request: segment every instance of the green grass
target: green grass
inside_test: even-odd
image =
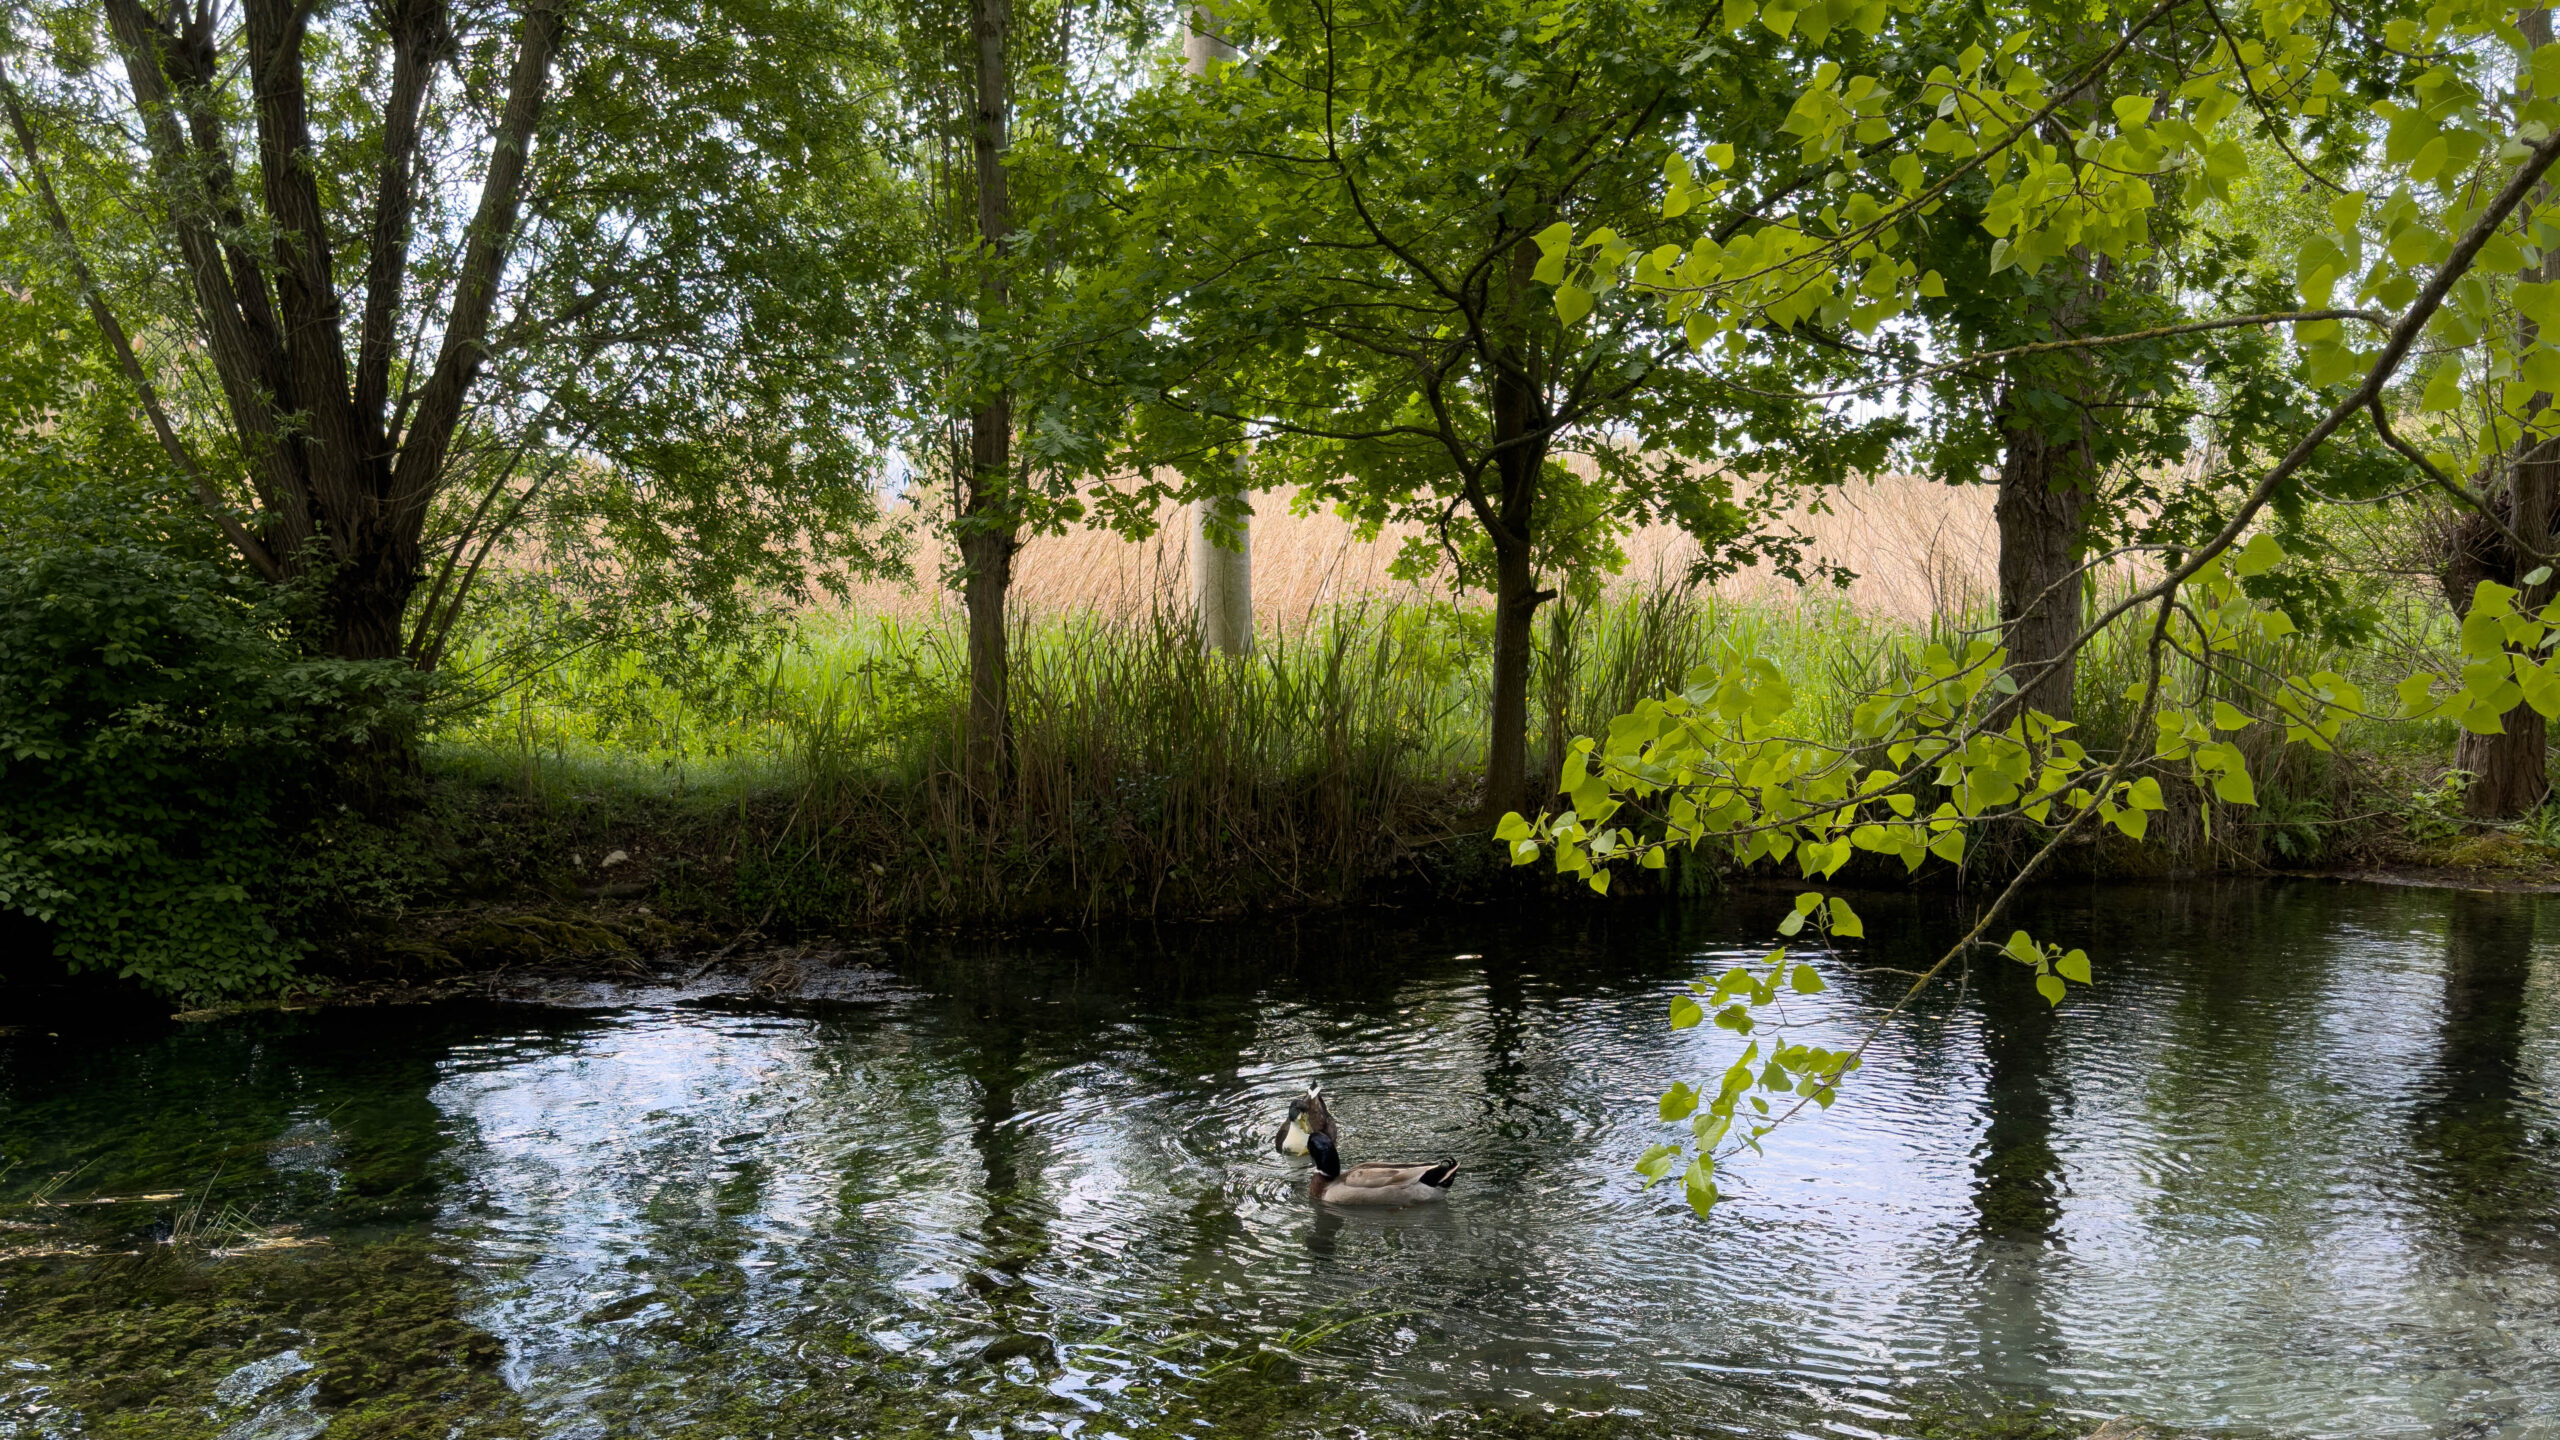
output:
[[[1389,882],[1444,893],[1482,881],[1501,864],[1473,819],[1489,677],[1490,617],[1483,608],[1374,602],[1335,609],[1237,659],[1205,653],[1184,618],[1168,612],[1026,620],[1014,633],[1012,778],[1001,794],[976,793],[959,772],[965,655],[957,624],[818,615],[758,652],[686,659],[679,684],[641,650],[586,652],[449,721],[433,741],[430,766],[446,777],[553,805],[597,798],[688,818],[694,882],[736,918],[771,913],[816,929],[858,922],[1062,923],[1336,901]],[[1919,648],[1984,632],[1990,616],[1944,618],[1924,629],[1861,612],[1824,591],[1773,604],[1656,588],[1541,614],[1529,736],[1533,769],[1551,773],[1560,745],[1661,692],[1732,643],[1773,659],[1795,684],[1801,734],[1843,744],[1858,700],[1908,678]],[[2139,851],[2117,846],[2075,863],[2101,870],[2310,862],[2334,851],[2343,819],[2373,809],[2353,795],[2353,768],[2256,726],[2243,733],[2263,802],[2253,809],[2178,802]],[[2077,688],[2081,739],[2101,756],[2154,738],[2132,733],[2148,628],[2129,620],[2084,653]],[[2173,659],[2172,690],[2249,701],[2234,676],[2345,667],[2314,639],[2297,635],[2216,658],[2220,678]],[[2380,749],[2410,739],[2384,726],[2352,728],[2346,748]],[[2390,677],[2358,675],[2370,694],[2387,695]]]
[[[1241,662],[1205,654],[1176,615],[1049,617],[1017,624],[1014,640],[1015,745],[1026,773],[1052,762],[1219,763],[1272,775],[1342,764],[1347,753],[1386,750],[1407,774],[1445,781],[1480,766],[1491,638],[1489,613],[1478,607],[1376,603],[1338,607],[1293,632],[1262,636],[1257,654]],[[714,684],[671,681],[638,649],[587,652],[450,718],[430,747],[438,766],[544,788],[634,787],[713,800],[852,773],[914,785],[950,769],[957,747],[966,669],[958,624],[820,614],[806,619],[760,654],[731,656]],[[1724,640],[1756,647],[1798,678],[1815,731],[1845,730],[1845,714],[1888,648],[1919,633],[1817,593],[1785,607],[1658,589],[1584,606],[1554,606],[1541,618],[1531,744],[1547,743],[1542,730],[1589,734],[1640,699],[1672,688]]]

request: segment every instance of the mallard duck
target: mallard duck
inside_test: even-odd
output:
[[[1309,1184],[1310,1197],[1316,1201],[1345,1205],[1394,1205],[1441,1200],[1453,1182],[1459,1164],[1454,1159],[1418,1164],[1367,1162],[1344,1171],[1331,1133],[1321,1131],[1308,1136],[1307,1147],[1316,1167]]]
[[[1338,1140],[1334,1126],[1318,1085],[1311,1084],[1305,1096],[1292,1102],[1286,1118],[1275,1137],[1275,1148],[1282,1153],[1299,1156],[1308,1155],[1310,1137],[1319,1134]]]

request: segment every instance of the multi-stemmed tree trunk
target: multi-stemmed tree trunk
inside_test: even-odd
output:
[[[304,57],[314,10],[298,0],[243,0],[236,32],[241,52],[224,54],[224,11],[204,0],[105,0],[106,17],[131,90],[134,130],[151,164],[169,250],[188,284],[202,353],[211,366],[249,487],[247,502],[234,501],[178,429],[86,260],[14,87],[0,87],[17,141],[104,339],[135,390],[174,466],[247,564],[272,582],[315,582],[325,601],[310,644],[349,659],[386,659],[404,654],[404,615],[421,575],[422,537],[490,343],[493,312],[526,190],[528,160],[565,22],[561,0],[528,0],[517,19],[505,100],[494,127],[478,202],[458,264],[436,356],[418,377],[395,375],[421,166],[422,116],[433,74],[454,41],[446,0],[393,0],[381,10],[391,54],[361,285],[340,286],[319,175]],[[226,87],[238,84],[249,100],[256,150],[244,165],[228,130]],[[351,357],[345,325],[350,315],[358,325]],[[255,176],[254,198],[239,183],[244,171]]]
[[[2495,516],[2467,512],[2457,518],[2441,583],[2457,614],[2466,614],[2477,583],[2487,579],[2522,591],[2515,601],[2519,609],[2538,611],[2560,591],[2548,571],[2560,509],[2560,437],[2527,433],[2487,497]],[[2473,777],[2465,794],[2465,814],[2480,820],[2513,820],[2539,807],[2550,792],[2547,770],[2548,727],[2540,712],[2521,704],[2503,716],[2501,734],[2477,734],[2466,730],[2458,739],[2454,765]],[[2536,47],[2551,42],[2550,10],[2538,7],[2520,16],[2519,27]],[[2529,278],[2543,282],[2560,277],[2560,255],[2547,255]],[[2532,320],[2519,318],[2519,352],[2535,343],[2539,329]],[[2552,397],[2538,394],[2526,410],[2539,411]],[[2548,203],[2548,194],[2536,192],[2535,208]],[[2546,571],[2539,583],[2524,583],[2536,571]]]
[[[966,741],[968,772],[983,794],[991,795],[1003,785],[1010,756],[1007,601],[1020,532],[1012,495],[1011,395],[999,378],[980,375],[981,394],[971,414],[958,543],[963,566],[970,680]],[[1010,0],[973,0],[974,78],[971,135],[980,262],[977,320],[982,335],[999,324],[1008,299],[1001,254],[1013,227],[1004,165],[1010,104],[1006,67]]]

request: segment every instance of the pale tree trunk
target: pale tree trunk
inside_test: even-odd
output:
[[[1251,544],[1252,505],[1248,494],[1197,501],[1190,509],[1190,565],[1196,618],[1204,647],[1237,657],[1251,653],[1253,636]],[[1194,6],[1185,43],[1185,70],[1191,77],[1205,77],[1212,62],[1234,62],[1240,53],[1220,36],[1221,25],[1212,5]],[[1236,457],[1239,473],[1246,467],[1243,455]],[[1222,542],[1217,533],[1224,530],[1232,539]]]
[[[966,760],[972,782],[989,797],[1003,788],[1010,756],[1007,600],[1019,535],[1011,491],[1010,392],[989,377],[980,377],[986,388],[970,417],[968,469],[958,545],[963,563],[970,680]],[[981,262],[978,321],[982,332],[998,323],[1007,299],[1000,251],[1012,229],[1004,162],[1009,114],[1006,62],[1010,0],[974,0],[975,61],[972,143]]]
[[[1191,508],[1190,564],[1196,616],[1204,647],[1233,657],[1251,654],[1254,624],[1252,587],[1251,504],[1246,495],[1199,500]],[[1228,537],[1221,540],[1217,531],[1227,529]]]
[[[2457,743],[2455,766],[2473,775],[2465,794],[2464,813],[2477,820],[2502,821],[2518,818],[2538,808],[2549,794],[2547,771],[2548,727],[2543,717],[2528,705],[2518,705],[2503,718],[2501,734],[2481,735],[2464,730]],[[2533,555],[2522,554],[2490,518],[2467,513],[2459,518],[2443,584],[2457,613],[2467,614],[2474,587],[2483,578],[2520,589],[2517,608],[2538,611],[2554,597],[2553,580],[2526,586],[2522,578],[2549,563]],[[2538,550],[2551,551],[2556,511],[2560,510],[2560,438],[2529,433],[2522,438],[2503,487],[2494,487],[2491,501],[2515,536]],[[2519,28],[2537,48],[2553,39],[2549,9],[2536,7],[2520,17]],[[2547,255],[2527,278],[2544,282],[2560,277],[2560,252]],[[2518,347],[2521,352],[2539,337],[2533,321],[2518,319]],[[2538,394],[2526,408],[2529,414],[2548,404],[2551,397]],[[2546,196],[2537,189],[2531,208]]]

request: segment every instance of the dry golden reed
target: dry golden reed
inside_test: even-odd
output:
[[[1996,588],[1996,540],[1990,486],[1951,487],[1914,476],[1890,475],[1850,484],[1823,497],[1819,511],[1798,507],[1787,522],[1814,540],[1809,553],[1857,573],[1842,599],[1859,612],[1912,624],[1983,609]],[[1266,630],[1297,630],[1330,606],[1363,601],[1425,601],[1446,594],[1445,574],[1422,586],[1399,582],[1387,570],[1412,527],[1400,527],[1367,542],[1334,513],[1292,514],[1285,495],[1259,495],[1251,540],[1257,626]],[[1145,543],[1131,543],[1109,532],[1081,530],[1029,540],[1018,561],[1015,601],[1026,615],[1086,614],[1124,619],[1188,597],[1188,543],[1182,515],[1168,510],[1164,527]],[[940,579],[953,565],[947,541],[918,536],[911,582],[874,581],[856,587],[849,608],[858,614],[922,618],[956,609],[958,599]],[[1696,556],[1695,541],[1671,526],[1650,526],[1627,538],[1628,563],[1616,586],[1641,590],[1680,579]],[[1761,567],[1732,577],[1714,588],[1726,598],[1781,602],[1795,598],[1796,586]]]

